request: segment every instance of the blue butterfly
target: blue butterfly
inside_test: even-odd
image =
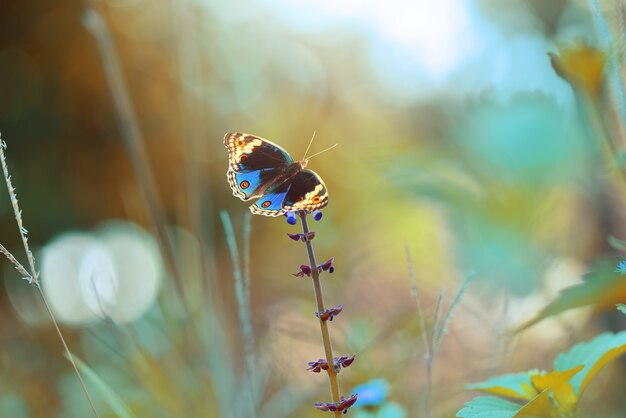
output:
[[[224,138],[224,144],[229,153],[229,167],[227,173],[228,181],[234,195],[245,201],[258,198],[257,202],[250,207],[252,213],[267,216],[278,216],[290,211],[297,211],[302,210],[311,211],[325,207],[328,203],[328,194],[326,186],[320,177],[314,172],[304,168],[309,160],[296,161],[282,148],[271,142],[253,135],[242,133],[227,133]]]

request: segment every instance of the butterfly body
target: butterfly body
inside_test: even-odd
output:
[[[288,211],[309,210],[320,209],[328,204],[328,192],[321,178],[313,171],[305,169],[308,160],[294,161],[288,153],[276,144],[253,135],[241,133],[227,133],[224,138],[224,144],[229,153],[229,165],[227,176],[229,183],[234,195],[245,201],[257,198],[257,202],[250,207],[252,213],[268,216],[278,216]]]

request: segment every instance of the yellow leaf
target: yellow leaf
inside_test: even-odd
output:
[[[591,368],[587,373],[581,384],[581,386],[578,395],[580,398],[591,380],[600,370],[602,368],[617,357],[626,352],[626,344],[624,344],[605,353]]]
[[[577,407],[579,399],[575,394],[573,386],[570,383],[566,383],[550,390],[552,390],[553,399],[561,415],[568,416],[573,414]]]
[[[546,389],[556,388],[561,385],[568,383],[571,378],[585,367],[581,365],[564,371],[553,371],[549,373],[539,373],[531,375],[531,381],[535,389],[540,392]]]
[[[575,87],[585,92],[596,99],[599,95],[603,78],[603,74],[606,58],[603,52],[586,45],[577,45],[579,46],[559,48],[559,55],[550,53],[551,63],[556,73]]]
[[[509,374],[493,377],[485,381],[468,385],[466,389],[477,390],[487,393],[501,396],[509,398],[527,401],[531,399],[538,394],[538,391],[534,390],[531,383],[530,376],[531,373],[525,372],[526,373]]]
[[[549,395],[549,391],[545,390],[539,394],[529,402],[514,415],[514,418],[555,418],[552,402]]]

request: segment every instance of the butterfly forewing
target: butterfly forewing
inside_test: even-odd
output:
[[[270,168],[274,169],[289,166],[293,161],[292,157],[283,149],[277,145],[267,140],[253,135],[242,133],[227,133],[224,138],[224,144],[229,152],[229,163],[232,170],[238,172],[247,172],[266,169]]]
[[[260,137],[243,133],[227,133],[224,138],[224,144],[229,153],[229,169],[227,173],[228,181],[234,195],[245,201],[261,196],[293,161],[287,152],[277,145]]]

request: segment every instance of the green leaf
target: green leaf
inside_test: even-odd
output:
[[[626,290],[626,276],[615,272],[615,260],[607,260],[596,264],[593,271],[584,275],[582,283],[563,289],[556,299],[549,304],[535,317],[517,329],[517,331],[521,331],[550,316],[556,315],[567,310],[584,306],[595,305],[600,308],[607,308],[620,301],[620,297]]]
[[[106,382],[99,377],[97,373],[86,364],[79,359],[76,355],[72,354],[72,357],[81,373],[96,386],[101,393],[102,393],[103,397],[111,408],[119,418],[138,418]]]
[[[513,418],[521,408],[521,406],[512,402],[495,397],[489,396],[491,397],[478,397],[466,403],[464,408],[457,413],[456,418]]]
[[[619,151],[615,157],[615,162],[616,168],[621,168],[626,167],[626,151],[622,150],[620,151]]]
[[[536,393],[530,394],[523,389],[526,387],[532,387],[530,374],[533,372],[524,372],[526,373],[508,374],[494,377],[482,382],[471,384],[466,386],[466,389],[471,390],[477,390],[496,395],[525,400],[531,399]]]
[[[626,241],[625,241],[613,236],[609,236],[607,242],[608,240],[609,245],[615,249],[622,251],[626,251]]]
[[[584,368],[572,378],[570,382],[574,389],[576,395],[579,399],[590,381],[599,371],[602,367],[622,354],[626,351],[626,330],[617,334],[609,333],[605,333],[588,342],[579,343],[567,352],[559,354],[554,362],[555,370],[562,371],[584,364]]]
[[[624,304],[618,304],[616,305],[618,310],[625,314],[626,314],[626,305]]]

